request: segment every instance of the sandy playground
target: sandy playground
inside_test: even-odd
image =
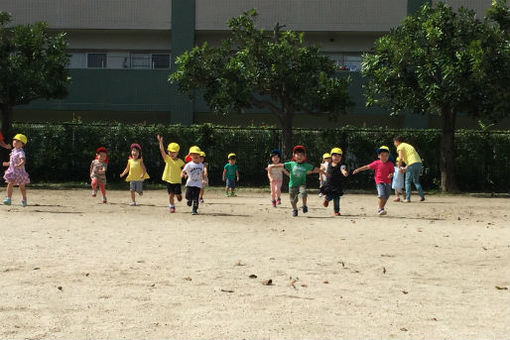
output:
[[[19,207],[19,191],[15,191],[12,207],[0,206],[0,339],[41,339],[45,338],[94,339],[146,338],[243,339],[508,339],[510,335],[510,200],[501,198],[477,198],[466,196],[428,196],[427,202],[406,204],[389,202],[387,217],[375,216],[376,195],[345,195],[341,202],[343,217],[332,217],[332,208],[323,208],[317,195],[310,196],[309,214],[291,218],[287,194],[277,209],[271,208],[267,193],[241,191],[237,198],[225,198],[220,191],[209,193],[197,216],[192,216],[183,201],[177,205],[177,214],[170,215],[167,209],[167,196],[164,190],[146,191],[136,207],[129,207],[129,191],[108,191],[109,204],[103,205],[86,190],[28,190],[30,207]]]

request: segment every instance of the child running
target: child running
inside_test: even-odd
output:
[[[224,170],[222,175],[222,179],[225,183],[226,181],[225,196],[228,197],[228,196],[232,197],[236,196],[235,191],[236,183],[236,179],[239,183],[239,176],[238,167],[236,163],[237,158],[235,153],[229,153],[228,156],[228,163],[224,166]]]
[[[128,172],[128,176],[126,177],[126,181],[130,182],[130,187],[131,199],[130,206],[136,206],[135,192],[139,194],[140,196],[143,195],[143,185],[144,179],[150,178],[147,173],[146,168],[143,162],[141,146],[137,143],[133,143],[130,147],[130,155],[126,167],[122,173],[120,174],[120,178],[124,177]]]
[[[343,190],[344,186],[345,177],[348,177],[348,173],[345,165],[341,163],[343,153],[341,148],[335,147],[330,151],[331,157],[331,161],[327,167],[326,181],[323,188],[324,198],[323,204],[326,208],[329,204],[329,201],[333,200],[334,204],[334,216],[340,216],[340,197],[344,194]]]
[[[405,199],[403,190],[404,188],[404,164],[401,165],[399,169],[398,165],[401,159],[397,156],[396,163],[394,169],[394,173],[392,183],[392,189],[394,189],[395,193],[395,197],[392,201],[397,202],[401,201],[399,195],[402,195]]]
[[[302,198],[303,207],[302,208],[303,214],[308,212],[307,202],[306,179],[306,175],[314,173],[321,173],[320,169],[315,167],[311,164],[306,162],[306,147],[298,145],[293,148],[293,156],[292,161],[284,163],[284,167],[289,173],[289,194],[293,210],[292,213],[293,218],[298,216],[297,201],[298,203],[298,196]]]
[[[324,153],[322,157],[322,161],[320,167],[320,168],[324,173],[320,173],[319,176],[319,185],[320,183],[319,190],[319,197],[323,197],[323,187],[325,184],[327,179],[326,172],[327,174],[328,165],[331,161],[331,157],[330,153]]]
[[[202,187],[200,191],[199,199],[200,203],[204,203],[203,194],[204,196],[205,187],[208,186],[209,182],[208,175],[208,164],[209,163],[205,162],[206,153],[202,151],[201,152],[200,157],[200,161],[204,166],[203,170],[204,172],[204,182]]]
[[[192,207],[192,215],[198,215],[199,199],[200,191],[203,185],[204,179],[204,174],[203,170],[204,166],[200,161],[200,155],[201,151],[198,146],[192,146],[189,150],[189,156],[191,157],[191,161],[186,164],[181,172],[181,178],[187,177],[186,186],[186,193],[187,205]]]
[[[22,134],[16,134],[13,138],[12,146],[13,146],[10,156],[10,162],[3,162],[3,166],[8,168],[5,172],[3,177],[7,185],[7,196],[2,203],[6,205],[11,205],[11,201],[14,185],[18,185],[22,196],[21,206],[26,207],[27,205],[27,199],[25,185],[30,183],[29,176],[25,169],[26,159],[23,148],[27,142],[27,137]]]
[[[283,168],[283,164],[281,162],[281,153],[280,149],[273,149],[270,154],[270,163],[267,168],[267,174],[269,179],[270,185],[272,206],[276,208],[277,204],[281,204],[281,189],[283,178],[283,173],[285,173],[288,177],[289,173]]]
[[[102,203],[107,203],[106,192],[105,188],[106,180],[106,173],[108,162],[107,153],[107,149],[104,147],[99,147],[96,151],[96,155],[95,159],[91,162],[90,169],[89,173],[90,173],[92,192],[92,197],[96,197],[98,189],[97,190],[98,185],[102,195]]]
[[[165,163],[164,171],[161,179],[166,182],[168,195],[169,195],[169,207],[170,213],[175,213],[175,202],[174,197],[176,197],[179,202],[182,200],[182,192],[181,185],[182,183],[181,172],[185,164],[183,160],[178,158],[178,154],[180,150],[180,145],[174,142],[168,144],[166,152],[163,145],[163,136],[157,135],[161,157]]]
[[[389,148],[386,146],[380,146],[377,150],[379,160],[377,160],[367,165],[358,168],[353,171],[353,175],[362,171],[371,170],[375,171],[374,179],[376,184],[378,195],[378,216],[386,215],[385,205],[391,194],[391,185],[394,169],[394,164],[389,159]]]

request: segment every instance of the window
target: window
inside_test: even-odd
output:
[[[327,56],[334,61],[339,68],[339,70],[354,71],[361,71],[362,59],[361,53],[328,53]]]
[[[107,57],[106,53],[89,53],[87,56],[87,67],[90,68],[106,68],[107,66]]]
[[[131,56],[131,68],[136,69],[150,69],[151,67],[151,54],[143,53],[132,53]]]
[[[153,54],[152,57],[152,67],[155,69],[166,69],[170,68],[170,55],[168,54]]]

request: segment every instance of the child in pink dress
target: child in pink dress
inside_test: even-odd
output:
[[[3,162],[3,166],[9,168],[4,172],[4,178],[7,184],[7,197],[2,203],[6,205],[11,205],[11,199],[14,185],[18,185],[22,196],[21,206],[26,207],[27,205],[27,201],[25,185],[30,183],[29,176],[25,169],[26,158],[23,149],[27,142],[27,137],[22,134],[16,134],[13,139],[13,148],[10,155],[10,162]]]

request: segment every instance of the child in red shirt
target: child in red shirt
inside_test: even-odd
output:
[[[360,167],[353,171],[353,175],[361,171],[372,170],[375,172],[374,177],[378,193],[378,216],[386,215],[385,205],[391,193],[391,184],[394,171],[394,164],[389,159],[389,148],[386,146],[380,146],[377,150],[379,160],[377,160],[367,165]]]

